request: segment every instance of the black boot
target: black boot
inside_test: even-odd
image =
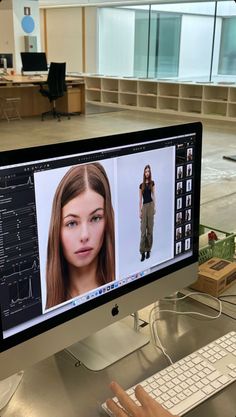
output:
[[[150,258],[150,252],[149,250],[146,254],[146,259]]]
[[[141,256],[141,261],[142,263],[145,259],[145,253],[142,253]]]

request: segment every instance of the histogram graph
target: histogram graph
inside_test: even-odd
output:
[[[31,278],[27,279],[28,278],[25,279],[14,283],[10,285],[9,286],[9,303],[10,305],[14,305],[33,298],[32,284],[32,280]]]

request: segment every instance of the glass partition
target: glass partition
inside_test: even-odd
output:
[[[207,2],[202,2],[189,3],[153,4],[149,5],[117,7],[102,7],[98,9],[99,57],[97,68],[100,74],[123,77],[132,77],[162,79],[191,82],[227,82],[232,83],[236,81],[236,6],[233,1]]]

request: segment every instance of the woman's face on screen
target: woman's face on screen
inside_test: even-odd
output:
[[[145,167],[144,175],[145,173],[145,178],[148,179],[150,178],[150,169],[148,166],[146,169]]]
[[[67,262],[74,267],[78,268],[87,266],[96,261],[104,239],[105,222],[104,205],[104,197],[88,188],[86,191],[69,201],[62,209],[61,236],[61,243],[64,256]]]

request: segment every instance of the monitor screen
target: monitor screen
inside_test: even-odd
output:
[[[9,53],[0,53],[0,68],[4,68],[4,59],[5,59],[7,64],[7,68],[13,68],[13,54]]]
[[[30,72],[47,71],[47,69],[48,71],[46,54],[43,52],[21,52],[22,68],[23,72]]]
[[[0,346],[0,377],[5,365],[5,375],[18,366],[19,370],[29,359],[29,351],[26,359],[16,350],[18,345],[28,346],[28,342],[40,343],[40,335],[46,337],[43,349],[46,356],[110,323],[112,306],[118,302],[123,317],[159,298],[185,286],[196,280],[198,248],[201,152],[201,123],[188,124],[44,146],[10,151],[0,152],[0,271],[0,303],[1,307]],[[53,330],[58,331],[58,346],[52,346],[56,339],[52,336]],[[85,320],[86,325],[80,323],[79,318]],[[13,356],[8,355],[12,347]],[[40,359],[36,356],[32,361]],[[7,365],[9,357],[12,361]],[[123,297],[125,301],[121,308]]]

